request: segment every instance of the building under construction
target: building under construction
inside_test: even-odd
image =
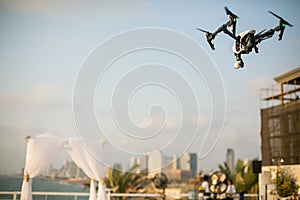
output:
[[[262,166],[269,166],[274,164],[274,160],[283,159],[285,165],[300,164],[300,99],[299,101],[300,93],[300,68],[298,68],[273,78],[278,84],[278,88],[265,89],[261,91],[261,107],[261,128],[262,150]]]
[[[261,136],[262,168],[262,173],[260,176],[260,183],[261,195],[267,194],[265,189],[268,185],[272,186],[272,179],[274,179],[274,174],[272,175],[272,169],[278,170],[279,165],[291,170],[297,179],[298,185],[300,182],[300,98],[300,68],[298,68],[273,78],[278,84],[278,86],[261,90]]]

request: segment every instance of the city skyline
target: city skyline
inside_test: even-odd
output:
[[[131,30],[154,27],[173,31],[190,39],[202,48],[203,54],[199,55],[203,62],[218,72],[216,77],[213,73],[209,78],[213,79],[220,76],[224,89],[219,92],[225,94],[225,100],[212,101],[206,79],[195,73],[190,64],[178,57],[165,52],[148,49],[143,52],[134,52],[115,61],[105,77],[97,83],[94,96],[96,121],[108,125],[102,127],[105,135],[96,135],[87,125],[86,132],[79,132],[84,136],[107,137],[110,143],[104,147],[107,155],[106,163],[111,166],[116,160],[125,163],[134,155],[142,155],[167,146],[164,153],[168,155],[181,154],[188,152],[202,153],[197,163],[206,170],[215,169],[220,162],[220,155],[225,155],[227,149],[234,148],[236,158],[245,159],[261,158],[260,127],[260,111],[259,90],[275,84],[274,77],[299,66],[300,60],[297,50],[300,44],[299,1],[276,1],[272,3],[264,2],[254,2],[246,7],[240,2],[232,2],[222,3],[214,1],[204,3],[196,1],[188,3],[177,1],[168,2],[152,1],[112,1],[94,2],[88,5],[81,2],[74,2],[67,0],[59,2],[46,1],[42,2],[32,0],[27,2],[19,1],[0,1],[0,24],[2,28],[0,40],[0,71],[0,132],[1,136],[0,149],[0,174],[17,174],[24,166],[26,144],[23,139],[26,135],[34,136],[44,133],[52,133],[66,137],[79,135],[74,117],[73,93],[80,70],[83,64],[96,48],[115,36]],[[276,26],[279,21],[267,12],[272,11],[287,19],[294,27],[286,29],[282,41],[278,41],[276,36],[262,43],[259,54],[254,53],[244,57],[245,69],[236,70],[232,67],[235,61],[231,49],[233,43],[231,39],[221,35],[215,41],[216,51],[211,51],[204,35],[194,28],[200,28],[212,30],[228,20],[223,7],[226,6],[240,17],[237,28],[237,33],[253,27],[258,31]],[[108,108],[112,104],[121,105],[119,101],[114,102],[104,98],[113,96],[112,91],[122,86],[132,86],[128,84],[117,85],[125,74],[142,65],[145,70],[168,66],[164,72],[148,75],[156,80],[170,80],[179,91],[185,85],[177,83],[170,72],[176,72],[187,80],[188,84],[195,91],[199,112],[193,110],[184,117],[190,119],[181,126],[180,104],[174,93],[162,84],[134,86],[129,100],[125,102],[128,107],[127,117],[123,112],[113,118]],[[210,120],[213,115],[213,101],[226,106],[226,115],[221,134],[217,133],[219,127],[210,127]],[[150,127],[154,132],[159,129],[163,125],[163,134],[150,134],[146,132],[124,132],[120,133],[120,129]],[[135,127],[129,127],[129,123],[119,123],[117,127],[110,124],[115,119],[124,122],[129,118]],[[66,159],[66,155],[62,155],[57,163]],[[207,129],[211,129],[212,133],[205,136]],[[130,83],[134,83],[139,78],[135,76]],[[196,135],[193,128],[197,126],[198,130]],[[151,141],[156,135],[160,138]],[[101,83],[107,83],[101,89]],[[181,128],[185,129],[181,132],[176,132]],[[125,140],[130,136],[132,141]],[[128,41],[129,45],[136,42]],[[183,91],[182,96],[188,94]],[[150,63],[152,66],[143,66]]]
[[[162,172],[166,172],[173,169],[187,171],[191,171],[191,177],[197,177],[199,173],[210,174],[214,172],[220,170],[217,168],[208,170],[202,169],[197,158],[197,153],[189,152],[184,153],[180,158],[176,155],[170,156],[163,155],[163,153],[158,151],[151,155],[151,154],[145,156],[137,157],[131,157],[127,163],[120,163],[116,162],[117,166],[121,166],[122,170],[126,171],[135,166],[136,165],[140,165],[136,172],[146,171],[150,173],[149,177],[153,176],[157,173]],[[56,163],[56,165],[50,165],[49,169],[43,173],[43,176],[64,177],[69,177],[74,178],[78,177],[82,178],[86,176],[82,170],[75,164],[73,160],[68,159],[60,163]],[[234,165],[234,168],[229,167],[229,169],[235,171],[235,164],[237,160],[242,160],[248,163],[248,160],[252,160],[257,158],[244,159],[246,158],[234,158],[231,153],[234,152],[234,149],[227,149],[227,153],[223,155],[223,160],[220,160],[219,166],[225,162],[229,165],[230,163]],[[161,163],[155,162],[153,167],[149,166],[149,159],[152,155],[154,162],[157,158],[157,156],[161,158]],[[230,157],[228,160],[228,150],[230,150],[229,157]],[[20,173],[23,174],[23,168]],[[232,163],[232,158],[234,159]]]

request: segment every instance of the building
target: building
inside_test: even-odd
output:
[[[197,159],[197,154],[195,153],[190,153],[190,161],[189,159],[191,174],[192,172],[192,177],[196,178],[198,174],[198,170]]]
[[[185,153],[182,155],[177,160],[174,156],[173,159],[172,163],[170,166],[172,167],[167,168],[165,171],[166,175],[168,176],[171,181],[186,181],[192,178],[198,177],[197,176],[197,154],[195,153]]]
[[[178,160],[177,169],[183,170],[186,171],[190,171],[191,177],[189,178],[196,177],[197,177],[197,154],[195,153],[184,153]]]
[[[61,178],[85,178],[86,176],[84,172],[76,165],[74,161],[69,161],[65,160],[63,165],[58,172],[57,176]]]
[[[300,68],[296,69],[276,77],[274,79],[278,84],[279,93],[277,93],[275,88],[263,90],[266,94],[262,94],[262,104],[263,108],[261,110],[261,136],[263,145],[262,146],[262,165],[264,166],[273,164],[274,158],[283,158],[285,164],[300,164],[300,102],[298,99],[300,94]]]
[[[148,156],[148,167],[149,177],[153,177],[156,173],[164,172],[167,176],[169,181],[186,181],[190,179],[190,178],[197,177],[197,154],[195,153],[185,153],[180,157],[172,156],[168,157],[164,155],[161,151],[157,151],[150,153]],[[133,157],[131,162],[136,162]]]
[[[160,173],[163,172],[163,168],[165,167],[165,157],[161,151],[154,151],[148,155],[148,176],[150,177],[154,177],[156,173]]]
[[[130,160],[130,168],[131,168],[136,165],[139,165],[139,169],[137,171],[138,173],[142,171],[148,171],[148,155],[140,157],[131,157]]]
[[[179,165],[178,163],[179,168],[177,169],[186,170],[190,170],[190,157],[189,153],[184,153],[178,160]]]
[[[226,159],[226,163],[229,168],[232,175],[236,174],[235,173],[235,163],[234,150],[229,148],[228,150],[227,148]]]
[[[276,87],[261,90],[261,138],[262,146],[261,144],[262,162],[262,172],[260,176],[260,191],[262,196],[264,194],[266,186],[272,183],[272,180],[277,173],[271,173],[277,170],[279,165],[286,169],[290,170],[296,177],[300,185],[300,99],[299,101],[300,93],[300,67],[293,70],[285,73],[274,78],[278,85],[276,89]]]

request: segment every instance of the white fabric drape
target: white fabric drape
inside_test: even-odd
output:
[[[105,185],[103,180],[105,177],[105,167],[102,163],[103,147],[103,143],[99,140],[94,140],[86,138],[72,137],[74,138],[69,138],[67,142],[66,147],[70,156],[79,168],[80,167],[91,180],[90,195],[89,200],[96,200],[96,185],[95,180],[99,181],[97,200],[106,200]]]
[[[89,200],[92,200],[96,199],[96,187],[97,185],[95,180],[91,179],[90,186],[90,191]]]
[[[99,181],[98,184],[98,193],[97,200],[106,200],[106,186],[103,180],[103,182],[101,181]]]
[[[34,138],[30,138],[28,141],[24,172],[24,179],[22,184],[21,195],[21,200],[32,200],[32,178],[42,174],[43,172],[47,170],[57,157],[64,146],[66,140],[62,137],[57,136],[50,134],[42,134]]]

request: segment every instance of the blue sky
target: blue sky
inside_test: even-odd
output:
[[[237,158],[250,158],[260,157],[260,110],[259,92],[261,88],[265,88],[275,84],[273,77],[295,68],[299,67],[300,25],[298,19],[300,18],[298,1],[252,1],[250,5],[248,1],[168,1],[92,1],[88,2],[64,0],[59,2],[29,0],[31,1],[0,1],[0,24],[1,28],[0,37],[0,133],[1,137],[0,146],[0,174],[15,173],[20,171],[24,164],[25,148],[24,136],[28,134],[32,136],[47,132],[68,136],[73,136],[76,132],[73,116],[72,103],[72,94],[77,75],[82,64],[92,50],[109,38],[120,33],[133,29],[147,27],[156,27],[174,30],[185,35],[198,43],[212,60],[219,72],[224,83],[227,110],[225,124],[220,140],[208,157],[199,161],[201,170],[215,169],[217,164],[223,162],[227,148],[234,148]],[[237,71],[233,67],[235,60],[231,50],[233,41],[225,35],[219,34],[215,41],[216,51],[211,51],[202,33],[194,29],[198,27],[213,31],[228,20],[224,10],[225,5],[240,17],[237,27],[237,33],[249,29],[254,29],[258,31],[275,27],[278,23],[277,19],[270,15],[268,11],[273,11],[286,19],[293,24],[293,28],[287,27],[282,41],[277,41],[277,35],[261,44],[259,54],[252,54],[244,56],[245,68]],[[165,105],[172,110],[172,105],[177,101],[168,100],[171,95],[158,89],[155,94],[151,95],[152,90],[145,89],[144,93],[139,93],[132,99],[133,121],[147,123],[143,118],[148,110],[140,111],[143,106],[150,106],[153,102]],[[154,58],[163,63],[168,60],[177,70],[193,79],[193,75],[184,69],[185,64],[172,56],[161,53],[147,51],[141,54],[137,53],[120,62],[136,64],[148,63]],[[210,105],[200,118],[206,123]],[[98,104],[100,111],[97,116],[105,120],[105,114],[101,115],[101,106],[105,105]],[[199,107],[205,107],[208,100],[204,100]],[[190,151],[197,151],[197,142]],[[95,97],[101,99],[101,89]],[[161,96],[161,98],[147,98],[148,96]],[[122,73],[118,69],[114,69],[114,73]],[[199,81],[200,88],[206,87]]]

